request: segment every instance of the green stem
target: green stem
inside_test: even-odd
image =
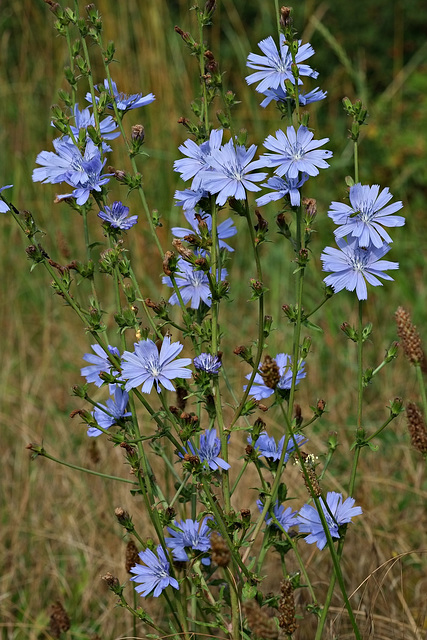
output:
[[[358,312],[358,340],[357,344],[358,364],[358,393],[357,426],[360,430],[362,426],[363,406],[363,301],[359,299]]]

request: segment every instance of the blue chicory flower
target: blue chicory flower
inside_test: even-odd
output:
[[[284,505],[279,505],[279,502],[276,500],[273,510],[274,515],[280,526],[285,532],[288,532],[289,528],[297,524],[296,517],[297,511],[293,511],[291,507],[287,507],[286,509]],[[272,516],[267,513],[265,517],[265,521],[267,525],[277,529],[278,527],[275,521]],[[260,513],[262,513],[264,506],[261,500],[257,500],[257,505]]]
[[[184,189],[186,190],[178,191],[180,190],[175,191],[174,197],[177,201],[175,206],[182,206],[185,214],[188,211],[193,211],[196,206],[202,198],[209,197],[209,193],[203,189],[194,190],[190,189]]]
[[[73,110],[75,125],[70,123],[70,128],[76,139],[79,138],[80,131],[83,130],[87,131],[88,127],[96,127],[96,124],[94,115],[88,107],[80,111],[77,103]],[[107,116],[99,121],[100,134],[103,140],[102,149],[104,153],[112,150],[110,146],[103,141],[107,140],[111,140],[120,136],[120,132],[117,129],[117,124],[111,116]],[[64,136],[63,140],[73,143],[72,137]]]
[[[178,270],[175,274],[175,278],[176,284],[180,291],[184,304],[191,302],[191,308],[196,309],[200,307],[202,301],[210,308],[212,302],[208,276],[204,271],[194,268],[190,263],[186,262],[183,258],[179,258],[177,265]],[[173,305],[180,304],[177,294],[173,293],[168,302]],[[170,276],[163,276],[162,283],[172,288],[173,284]],[[226,269],[222,269],[217,276],[221,281],[225,279],[227,275]]]
[[[259,82],[256,88],[257,91],[263,93],[269,89],[277,89],[281,87],[283,91],[286,91],[286,80],[295,85],[295,77],[292,71],[293,60],[289,48],[285,43],[284,35],[280,33],[280,51],[278,51],[276,44],[271,36],[261,41],[258,45],[261,50],[265,55],[250,53],[247,60],[247,67],[258,70],[245,78],[248,84]],[[309,65],[302,63],[314,54],[314,50],[309,43],[302,45],[300,40],[298,43],[299,47],[295,57],[295,61],[298,67],[299,76],[306,76],[317,78],[318,72],[314,71]],[[302,83],[299,77],[298,84]]]
[[[253,442],[252,437],[248,435],[248,442],[254,446],[256,451],[261,455],[273,461],[278,461],[281,457],[286,436],[284,434],[277,444],[273,436],[269,437],[266,431],[262,431],[257,440]],[[288,442],[284,459],[284,462],[287,463],[291,454],[295,451],[295,443],[293,438],[291,437]],[[309,441],[305,436],[300,434],[293,434],[298,447],[299,447]]]
[[[266,96],[260,104],[263,108],[267,107],[273,99],[277,102],[284,103],[288,100],[292,100],[292,104],[294,102],[287,92],[285,91],[280,86],[276,89],[268,89],[262,92]],[[328,92],[323,91],[316,87],[315,89],[306,93],[298,92],[299,103],[301,106],[305,106],[311,103],[323,100],[326,96]]]
[[[111,207],[105,206],[104,210],[99,212],[98,216],[112,227],[124,230],[128,230],[138,222],[138,215],[128,216],[129,212],[129,208],[119,201],[115,201]]]
[[[183,144],[179,146],[179,150],[188,157],[181,159],[175,161],[173,166],[175,171],[181,174],[181,178],[186,181],[192,178],[191,190],[196,191],[205,189],[201,185],[201,179],[204,172],[210,169],[209,159],[212,152],[221,146],[223,134],[223,130],[211,130],[209,139],[198,146],[192,139],[187,139]]]
[[[160,352],[154,342],[149,339],[134,343],[134,352],[124,351],[122,358],[122,379],[126,380],[125,389],[127,391],[142,385],[141,392],[150,393],[154,384],[156,384],[157,392],[161,391],[160,384],[169,390],[174,391],[175,387],[170,380],[177,378],[190,378],[192,374],[190,370],[185,367],[192,363],[190,358],[175,359],[183,349],[183,345],[179,342],[171,343],[170,337],[166,336],[163,340]]]
[[[113,92],[113,97],[118,110],[124,112],[144,106],[148,105],[154,101],[155,97],[153,93],[150,93],[144,96],[140,93],[137,94],[127,95],[118,91],[116,83],[111,81]],[[108,79],[104,79],[104,87],[107,92],[110,93],[110,87]],[[92,104],[92,97],[89,91],[86,95],[86,100]],[[108,103],[108,108],[112,110],[113,108],[112,103]],[[96,87],[99,92],[102,85]],[[95,97],[97,104],[100,98]]]
[[[333,287],[335,294],[343,289],[350,291],[355,291],[359,300],[367,300],[367,288],[365,280],[373,286],[383,286],[378,277],[387,280],[394,280],[384,272],[390,269],[399,269],[399,263],[380,259],[391,249],[386,242],[379,248],[372,245],[361,247],[357,237],[352,237],[348,242],[343,238],[337,238],[336,242],[339,248],[326,247],[320,257],[323,264],[323,270],[333,272],[323,280],[327,285]]]
[[[283,390],[291,388],[292,382],[292,358],[289,354],[279,353],[274,359],[279,369],[280,380],[277,385],[277,388]],[[268,398],[274,393],[274,389],[265,385],[262,377],[258,372],[255,376],[250,392],[250,395],[256,400],[260,400]],[[296,377],[296,385],[306,376],[305,367],[305,361],[300,361],[298,364],[298,371]],[[245,378],[250,379],[251,375],[249,373]],[[244,386],[244,390],[246,390],[246,386]]]
[[[191,549],[195,552],[199,551],[203,554],[209,551],[211,547],[210,539],[211,531],[207,523],[209,519],[209,516],[200,523],[191,519],[187,519],[184,521],[173,521],[174,528],[167,526],[167,531],[171,534],[172,538],[166,537],[165,541],[168,548],[172,549],[173,558],[177,561],[185,562],[189,560],[189,557],[187,549]],[[209,566],[211,561],[209,557],[203,557],[201,561],[203,565]]]
[[[175,237],[184,239],[187,235],[200,235],[199,223],[194,210],[184,210],[184,214],[187,221],[193,229],[178,227],[173,227],[171,231]],[[237,230],[232,219],[228,217],[228,219],[220,223],[217,228],[218,239],[220,248],[224,248],[232,253],[235,250],[223,240],[237,234]],[[212,228],[212,218],[210,214],[202,212],[200,216],[210,232]]]
[[[222,365],[221,361],[218,356],[207,353],[201,353],[200,355],[195,357],[193,361],[196,369],[213,375],[218,373]]]
[[[8,205],[0,198],[0,213],[4,213],[10,210]],[[13,185],[8,185],[1,188],[0,189],[0,194],[3,190],[14,187],[13,186]]]
[[[117,384],[114,393],[114,399],[110,398],[107,400],[106,405],[100,405],[94,408],[92,415],[100,427],[106,430],[123,418],[131,416],[131,412],[126,412],[129,397],[127,392],[122,390]],[[89,427],[87,433],[88,437],[96,437],[102,434],[103,432],[95,427]]]
[[[200,444],[199,448],[195,448],[189,441],[187,444],[187,448],[191,455],[198,457],[201,463],[206,463],[211,470],[215,471],[219,469],[227,470],[230,468],[230,464],[219,457],[221,446],[221,442],[217,435],[216,428],[211,428],[200,435]],[[179,457],[183,457],[181,453]]]
[[[170,576],[170,564],[161,545],[157,545],[157,556],[149,548],[139,553],[139,557],[144,564],[137,564],[129,570],[135,575],[130,579],[139,584],[134,589],[144,597],[148,595],[152,592],[154,597],[158,597],[169,585],[179,590],[179,585],[176,579]]]
[[[311,176],[316,176],[319,172],[319,168],[326,168],[330,166],[325,160],[332,157],[332,152],[328,150],[319,150],[318,148],[329,142],[329,138],[325,138],[320,140],[313,140],[314,134],[306,127],[301,125],[296,132],[293,126],[288,126],[286,135],[282,130],[276,131],[276,138],[269,134],[264,143],[264,147],[273,152],[262,155],[261,158],[266,162],[267,166],[276,167],[275,173],[281,177],[285,174],[287,178],[298,178],[300,173],[306,173]]]
[[[212,150],[208,159],[210,169],[200,173],[200,187],[212,194],[217,194],[216,203],[221,206],[225,204],[228,198],[234,198],[243,201],[246,197],[246,191],[259,191],[260,187],[254,184],[266,178],[267,174],[263,172],[259,173],[251,173],[255,170],[266,165],[263,160],[252,161],[256,151],[256,145],[251,145],[248,150],[243,146],[235,144],[232,138],[218,149]]]
[[[258,206],[263,206],[268,203],[274,201],[284,198],[288,195],[292,206],[300,206],[300,192],[299,190],[309,178],[308,174],[302,173],[299,178],[281,178],[277,176],[274,176],[268,179],[267,183],[260,185],[272,189],[271,192],[257,199],[256,202]]]
[[[335,224],[340,225],[335,231],[336,238],[341,238],[347,236],[357,238],[360,247],[367,247],[371,244],[380,249],[384,242],[391,243],[392,239],[383,227],[397,227],[405,225],[405,217],[392,215],[403,207],[401,200],[386,206],[393,196],[386,187],[379,193],[379,185],[368,186],[357,183],[351,187],[349,193],[350,205],[338,202],[332,202],[328,214]]]
[[[90,354],[91,353],[84,354],[83,359],[91,364],[81,369],[81,376],[86,377],[87,383],[93,383],[99,388],[104,382],[99,375],[102,372],[112,373],[112,375],[116,375],[117,371],[112,371],[113,365],[103,348],[98,343],[91,346],[96,355]],[[110,354],[120,358],[119,350],[115,347],[108,345],[108,350]]]
[[[320,500],[321,506],[332,538],[340,538],[339,531],[339,526],[351,522],[353,517],[363,514],[360,506],[354,507],[355,500],[349,496],[343,503],[342,494],[334,492],[328,492],[326,499],[327,507],[321,497]],[[296,518],[300,533],[310,534],[304,538],[308,544],[315,543],[320,550],[326,546],[327,542],[327,538],[317,509],[311,505],[305,504],[300,510]]]

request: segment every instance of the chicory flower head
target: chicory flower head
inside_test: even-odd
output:
[[[122,390],[117,384],[114,393],[114,399],[111,398],[107,400],[106,405],[100,405],[93,410],[92,415],[100,427],[106,430],[123,418],[131,416],[131,412],[126,411],[129,397],[127,392]],[[95,427],[89,427],[87,433],[88,437],[96,437],[102,434],[103,432]]]
[[[288,93],[279,86],[277,89],[268,89],[262,92],[266,96],[260,104],[263,108],[267,107],[269,103],[273,100],[280,103],[284,103],[290,99],[294,105],[294,100],[290,97]],[[328,92],[322,91],[317,87],[313,90],[306,93],[298,91],[298,98],[300,106],[305,106],[311,103],[323,100],[326,96]]]
[[[147,596],[152,592],[154,597],[158,597],[169,585],[179,590],[179,585],[176,579],[170,576],[170,564],[161,545],[157,545],[157,556],[152,550],[148,549],[139,553],[139,557],[144,564],[137,564],[129,570],[135,575],[130,579],[138,584],[134,589],[144,597]]]
[[[320,140],[313,140],[314,134],[306,127],[301,125],[296,132],[293,126],[288,126],[286,135],[282,130],[276,131],[276,137],[269,135],[264,142],[264,147],[273,153],[264,154],[261,158],[265,161],[267,166],[276,167],[275,173],[281,177],[285,174],[287,178],[298,178],[301,173],[306,173],[311,176],[316,176],[319,172],[319,168],[326,168],[330,167],[326,160],[332,157],[332,152],[328,150],[319,150],[318,148],[329,142],[329,138],[325,138]]]
[[[282,436],[277,445],[274,436],[269,437],[266,431],[262,431],[256,441],[253,441],[251,436],[248,436],[248,442],[254,446],[256,451],[261,455],[273,461],[278,461],[281,457],[286,436]],[[299,448],[309,440],[300,434],[294,434],[294,439],[291,437],[288,442],[284,459],[284,462],[287,463],[291,454],[295,451],[295,442]]]
[[[175,237],[184,239],[187,235],[200,235],[199,223],[194,210],[184,210],[184,214],[187,221],[193,229],[178,227],[173,227],[171,231]],[[217,228],[217,234],[220,248],[224,248],[232,253],[235,250],[223,240],[237,234],[237,230],[231,218],[230,218],[220,223]],[[211,232],[212,224],[212,218],[210,214],[202,212],[201,217],[203,221],[207,226],[209,232]]]
[[[350,205],[338,202],[332,202],[328,214],[335,224],[341,225],[334,231],[336,238],[341,238],[347,236],[357,238],[360,247],[367,247],[371,244],[378,248],[382,247],[384,242],[391,243],[392,239],[383,227],[397,227],[405,225],[405,217],[392,215],[403,207],[401,200],[386,206],[393,196],[386,187],[379,193],[379,185],[368,186],[357,183],[351,187],[349,193]]]
[[[386,242],[380,247],[376,247],[372,244],[367,247],[361,247],[357,237],[351,237],[348,242],[343,238],[337,238],[336,242],[339,248],[326,247],[320,257],[323,264],[323,270],[333,272],[323,280],[327,285],[333,287],[335,294],[343,289],[350,291],[355,291],[359,300],[367,300],[367,290],[366,281],[373,286],[383,286],[378,277],[387,280],[394,280],[384,272],[390,269],[399,269],[399,263],[380,259],[391,249]]]
[[[292,382],[292,358],[289,354],[279,353],[274,359],[279,369],[280,378],[276,388],[283,390],[291,388]],[[258,372],[255,376],[250,392],[250,395],[256,400],[260,400],[268,398],[274,393],[274,389],[265,385],[264,381],[261,375]],[[298,371],[296,377],[296,385],[306,376],[305,367],[305,361],[300,361],[298,364]],[[245,378],[250,379],[251,374],[247,374]],[[244,390],[246,390],[246,386],[244,386]]]
[[[200,355],[195,357],[193,361],[196,369],[204,372],[210,374],[217,374],[220,369],[222,364],[220,359],[216,356],[208,353],[201,353]]]
[[[293,59],[289,48],[285,43],[284,35],[280,33],[280,50],[278,50],[276,44],[271,36],[261,41],[258,45],[264,55],[250,53],[247,60],[247,67],[258,70],[245,78],[248,84],[259,82],[256,88],[257,91],[263,93],[269,89],[277,89],[281,87],[283,91],[286,91],[286,80],[295,85],[295,77],[292,71]],[[306,76],[317,78],[318,72],[314,71],[309,65],[303,63],[314,54],[314,50],[309,43],[303,45],[298,41],[299,47],[295,57],[295,61],[298,67],[299,76]],[[298,84],[302,84],[302,80],[299,77]]]
[[[301,198],[299,190],[310,177],[305,173],[302,173],[299,178],[281,178],[277,176],[274,176],[268,179],[267,183],[260,185],[272,189],[271,192],[257,199],[256,202],[258,206],[263,206],[269,202],[276,201],[287,196],[288,195],[292,206],[299,206]]]
[[[174,528],[168,526],[167,531],[171,534],[172,538],[166,537],[165,541],[168,548],[172,549],[173,558],[177,561],[185,562],[189,560],[189,557],[187,549],[191,549],[195,552],[207,553],[211,547],[210,538],[211,530],[207,524],[209,517],[200,522],[190,519],[183,521],[173,521]],[[200,561],[205,565],[210,565],[210,558],[205,557]]]
[[[296,517],[297,511],[293,511],[291,507],[285,507],[284,505],[280,505],[278,501],[276,500],[273,510],[275,518],[267,513],[265,517],[265,521],[267,525],[277,529],[279,527],[275,521],[276,518],[281,528],[286,532],[288,532],[289,528],[297,524]],[[262,513],[264,506],[261,500],[257,500],[257,505],[260,513]]]
[[[111,81],[113,92],[113,97],[119,111],[125,112],[134,109],[151,104],[155,99],[153,92],[143,97],[142,93],[127,95],[118,91],[116,83]],[[104,87],[107,92],[110,92],[110,87],[108,79],[104,79]],[[92,97],[89,91],[86,95],[86,100],[92,104]],[[112,110],[113,108],[112,103],[108,103],[108,108]],[[95,97],[96,102],[98,103],[100,97]],[[97,86],[98,92],[100,89]]]
[[[99,375],[102,372],[112,373],[112,375],[116,375],[118,371],[112,370],[113,365],[109,358],[108,354],[104,350],[98,343],[91,346],[96,355],[90,354],[91,353],[84,354],[83,359],[91,364],[81,369],[81,375],[85,377],[88,383],[93,383],[99,388],[104,382]],[[108,350],[110,354],[119,358],[120,358],[119,350],[115,347],[108,345]]]
[[[4,213],[10,210],[8,205],[0,198],[0,213]],[[13,185],[8,185],[1,188],[0,189],[0,194],[3,190],[14,187],[13,186]]]
[[[204,271],[195,268],[181,257],[177,264],[178,270],[175,274],[175,278],[176,284],[180,291],[184,304],[191,302],[191,308],[196,309],[200,307],[201,302],[205,303],[209,308],[212,303],[211,293],[208,276]],[[180,304],[177,294],[173,293],[168,302],[173,305]],[[168,276],[163,276],[162,282],[168,286],[173,287],[172,279]],[[226,269],[222,269],[220,273],[218,271],[218,277],[221,281],[225,279],[227,275]]]
[[[205,189],[201,185],[201,181],[203,173],[210,168],[209,160],[212,152],[221,146],[223,134],[223,130],[211,130],[209,139],[198,146],[193,140],[187,139],[183,144],[179,146],[179,149],[187,158],[180,159],[175,161],[173,166],[175,171],[181,174],[181,178],[185,181],[193,178],[190,190],[197,191]]]
[[[363,514],[360,506],[354,507],[355,500],[349,496],[343,503],[342,494],[334,492],[328,492],[326,499],[327,507],[321,497],[320,499],[321,506],[332,538],[340,538],[339,531],[339,526],[351,522],[353,517]],[[298,513],[296,519],[300,532],[310,534],[304,538],[308,544],[315,543],[320,550],[326,546],[327,542],[327,538],[317,509],[311,505],[305,504]]]
[[[108,223],[111,227],[124,230],[128,230],[138,222],[138,215],[130,216],[129,218],[129,207],[126,207],[121,201],[115,201],[111,207],[105,206],[104,210],[99,212],[98,215],[101,219]]]
[[[206,463],[211,470],[215,471],[219,469],[227,470],[230,468],[230,464],[219,457],[221,449],[221,442],[217,435],[216,428],[211,428],[200,435],[200,444],[199,448],[194,447],[189,441],[187,444],[187,448],[191,455],[198,457],[201,463]]]
[[[125,388],[126,392],[141,385],[142,393],[150,393],[155,383],[158,392],[162,391],[159,384],[174,392],[175,388],[171,381],[176,378],[190,378],[192,374],[190,370],[185,368],[192,362],[190,358],[175,359],[183,349],[183,345],[179,342],[171,343],[170,337],[166,336],[163,340],[160,352],[154,342],[149,339],[134,343],[134,352],[124,351],[122,358],[122,379],[126,381]]]

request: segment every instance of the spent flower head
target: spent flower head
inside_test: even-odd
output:
[[[157,545],[157,556],[152,550],[148,549],[139,553],[139,558],[145,564],[138,564],[130,569],[130,573],[136,574],[130,579],[138,584],[134,589],[144,597],[146,597],[153,592],[153,596],[158,597],[167,586],[171,586],[178,590],[179,586],[177,580],[170,575],[170,564],[161,545]]]

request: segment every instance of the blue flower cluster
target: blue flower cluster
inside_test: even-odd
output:
[[[385,271],[399,268],[399,263],[381,259],[389,252],[391,239],[384,227],[399,227],[405,224],[405,218],[394,214],[403,207],[402,202],[388,204],[393,196],[386,187],[381,192],[378,185],[369,186],[358,183],[350,188],[349,196],[350,204],[332,202],[328,215],[338,226],[335,232],[336,241],[339,249],[327,246],[321,255],[323,270],[333,272],[323,280],[337,292],[345,289],[356,292],[358,299],[364,301],[367,297],[367,289],[366,282],[374,286],[383,286],[379,279],[393,280]]]

